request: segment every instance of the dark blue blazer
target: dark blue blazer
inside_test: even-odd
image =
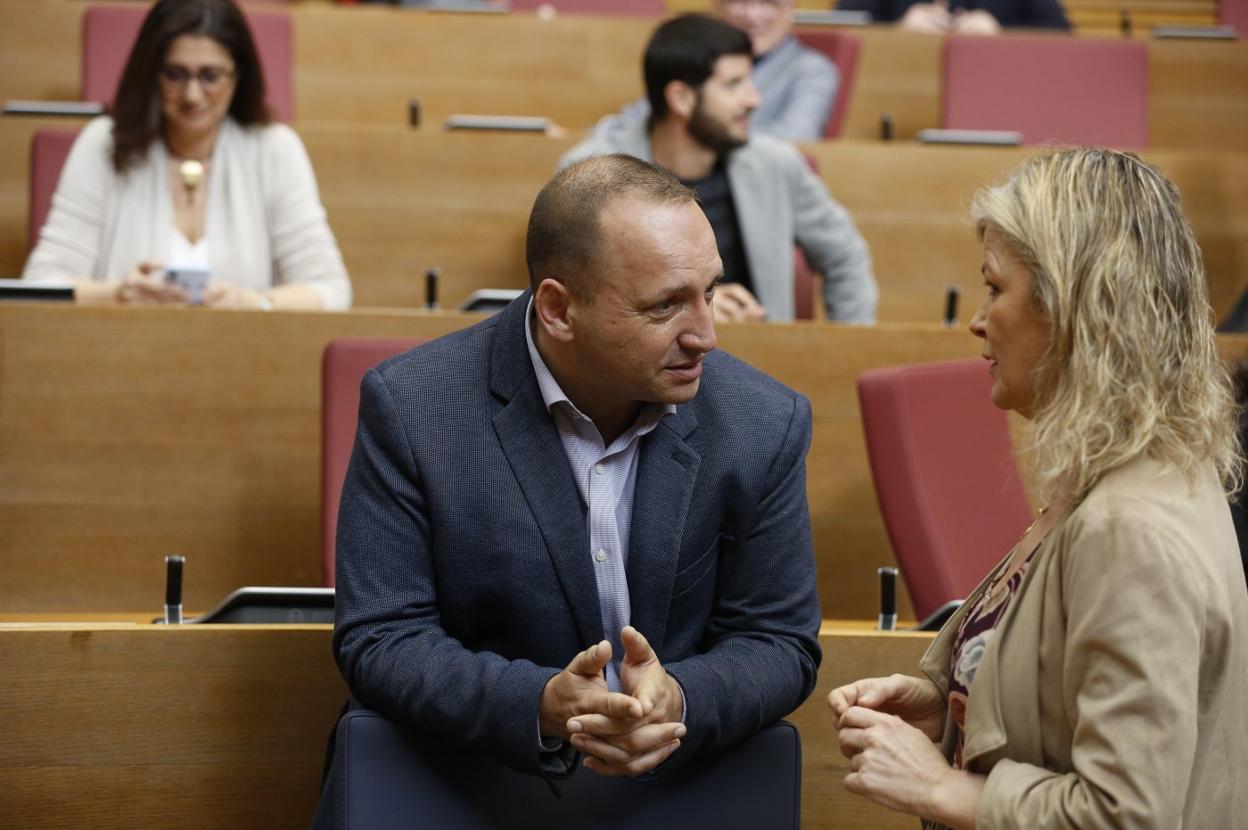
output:
[[[589,550],[586,516],[557,431],[543,403],[524,339],[527,292],[495,318],[419,347],[368,372],[362,383],[358,433],[342,496],[337,537],[337,612],[334,653],[353,695],[368,708],[493,756],[518,770],[558,776],[539,756],[538,706],[545,683],[583,649],[604,637]],[[672,765],[700,751],[738,741],[796,708],[813,689],[820,657],[817,635],[820,622],[803,463],[812,431],[807,399],[726,354],[708,355],[699,393],[641,440],[627,566],[632,619],[685,692],[688,734]]]

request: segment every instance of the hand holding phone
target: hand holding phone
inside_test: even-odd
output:
[[[186,294],[191,305],[201,305],[204,301],[204,294],[211,275],[209,269],[194,267],[171,267],[165,271],[165,279],[166,283],[180,287]]]

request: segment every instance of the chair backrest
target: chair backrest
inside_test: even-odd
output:
[[[423,340],[388,338],[340,338],[330,342],[324,351],[322,369],[321,502],[322,558],[323,579],[326,586],[333,587],[335,583],[335,537],[340,496],[356,435],[360,385],[366,371],[389,358],[421,344]]]
[[[28,250],[32,250],[38,240],[40,232],[50,209],[52,200],[61,172],[78,131],[47,128],[35,131],[31,140],[28,201]]]
[[[1147,44],[1141,40],[1003,36],[994,38],[962,36],[948,38],[945,44],[942,113],[942,126],[949,129],[1014,130],[1022,132],[1024,144],[1054,143],[1098,145],[1139,149],[1147,145],[1147,105],[1148,65]]]
[[[122,6],[89,6],[83,17],[82,40],[82,100],[111,104],[127,60],[149,7],[141,4]],[[247,11],[245,14],[258,50],[266,84],[266,100],[275,117],[287,123],[294,120],[293,68],[293,37],[290,17],[284,12],[262,11]]]
[[[799,29],[794,32],[797,39],[805,45],[822,53],[836,65],[840,78],[837,95],[824,132],[824,138],[835,138],[840,136],[853,91],[861,47],[861,39],[858,35],[834,29]]]
[[[1020,538],[1033,516],[1012,451],[1006,414],[990,403],[992,379],[983,359],[882,368],[862,373],[857,382],[868,453],[878,499],[886,528],[918,617],[923,619],[949,600],[964,598]]]
[[[1219,0],[1219,20],[1222,25],[1234,26],[1238,39],[1248,38],[1248,0]]]
[[[445,744],[397,725],[366,709],[348,712],[339,722],[335,751],[336,813],[338,830],[395,830],[421,827],[466,830],[590,827],[600,830],[649,830],[686,825],[727,830],[766,828],[793,830],[799,827],[801,762],[800,740],[795,727],[780,721],[732,748],[653,779],[605,778],[584,770],[555,785],[561,794],[557,799],[544,780],[512,770],[493,760],[456,751]]]
[[[667,13],[667,0],[510,0],[509,4],[512,11],[535,11],[544,6],[548,6],[559,13],[605,16],[640,17],[660,17]]]

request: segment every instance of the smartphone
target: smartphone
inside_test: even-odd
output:
[[[191,305],[201,305],[204,300],[204,293],[210,277],[210,271],[204,268],[186,267],[168,268],[165,273],[165,282],[176,284],[187,291]]]

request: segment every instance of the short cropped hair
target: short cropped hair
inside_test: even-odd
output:
[[[726,55],[741,55],[752,58],[752,47],[748,35],[743,31],[723,21],[702,14],[684,14],[662,24],[654,32],[645,51],[643,61],[643,73],[647,96],[650,104],[652,121],[664,118],[668,112],[664,91],[671,81],[681,81],[695,89],[700,88],[713,73],[717,60]]]
[[[665,205],[696,201],[694,193],[668,172],[629,155],[613,154],[584,160],[559,172],[539,191],[529,218],[526,242],[526,262],[533,292],[547,278],[556,278],[578,297],[588,300],[592,294],[592,278],[603,266],[604,238],[601,217],[604,208],[613,201],[631,198],[654,204]]]
[[[1194,480],[1200,464],[1212,462],[1229,492],[1240,486],[1241,464],[1232,384],[1217,352],[1202,255],[1182,210],[1178,188],[1155,168],[1131,153],[1083,148],[1029,158],[1002,182],[978,192],[971,213],[981,239],[987,227],[994,228],[1033,275],[1033,304],[1051,320],[1052,339],[1033,380],[1037,404],[1030,434],[1036,484],[1045,500],[1060,494],[1078,500],[1106,473],[1143,453],[1174,465]]]
[[[111,110],[113,121],[113,166],[120,173],[139,161],[152,142],[160,137],[163,128],[158,86],[158,76],[173,41],[183,35],[207,37],[215,41],[230,54],[235,66],[235,88],[229,109],[230,116],[239,124],[245,126],[268,123],[270,115],[264,101],[265,84],[257,50],[248,25],[238,6],[231,0],[160,0],[152,6],[143,22],[124,69]]]

